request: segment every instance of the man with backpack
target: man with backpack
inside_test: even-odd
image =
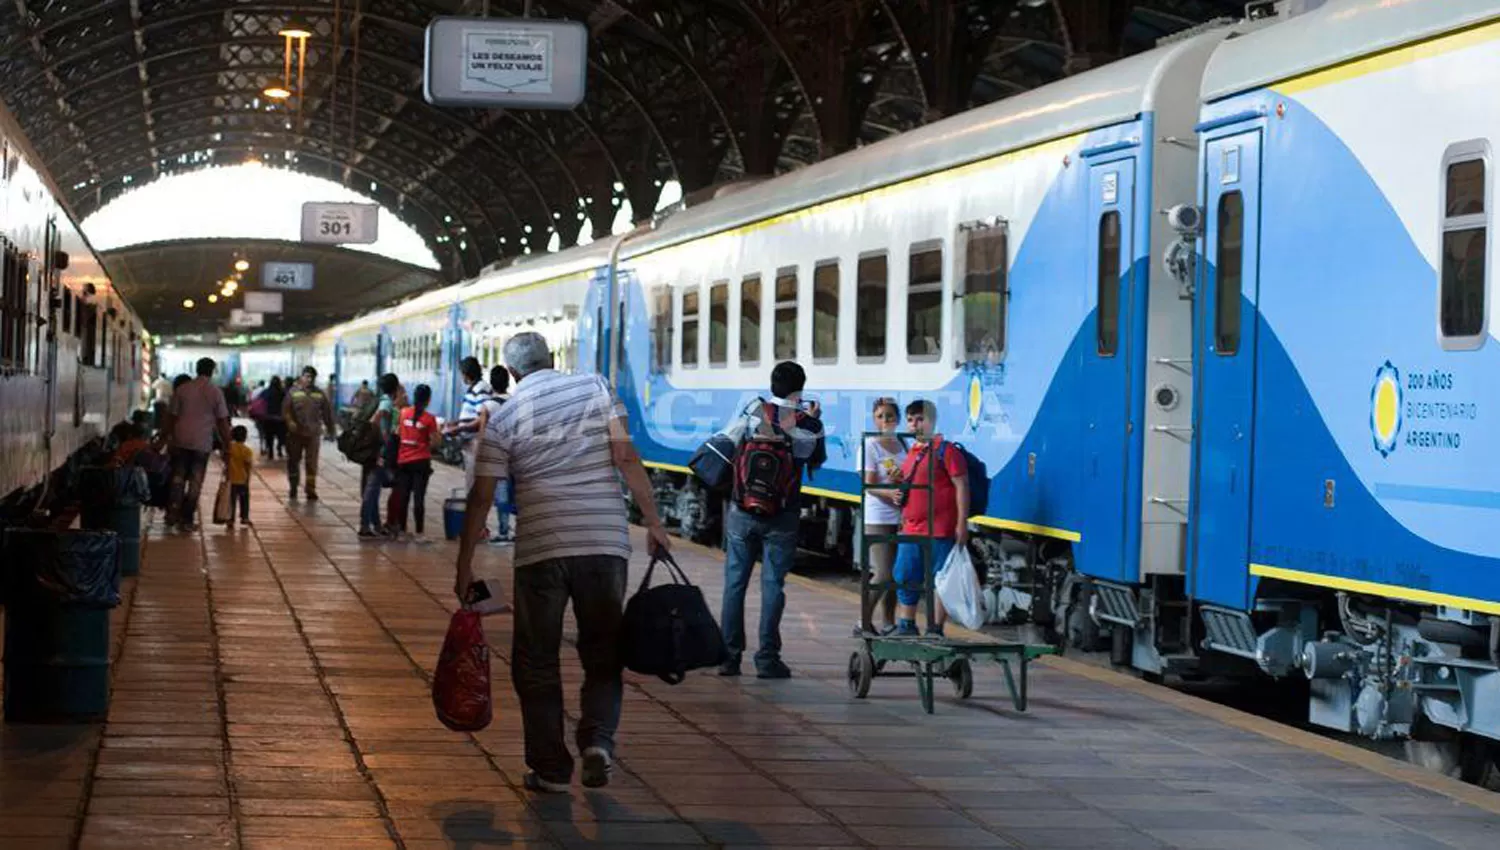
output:
[[[900,470],[900,481],[921,488],[906,491],[902,507],[901,534],[931,538],[932,570],[940,570],[955,547],[967,545],[970,502],[970,488],[968,464],[962,447],[948,442],[936,430],[936,408],[932,402],[919,399],[908,404],[905,410],[908,431],[917,436]],[[915,542],[902,542],[898,546],[892,577],[897,584],[897,636],[914,636],[919,634],[915,621],[921,591],[905,585],[921,585],[925,580],[925,545]],[[935,619],[928,626],[927,633],[942,636],[946,614],[939,600],[935,600]]]
[[[816,470],[827,459],[818,403],[801,400],[807,376],[801,366],[789,360],[775,365],[770,382],[771,398],[752,401],[727,431],[736,436],[732,491],[725,530],[726,550],[725,587],[721,620],[728,658],[718,669],[721,676],[739,676],[746,643],[744,617],[745,596],[756,561],[762,561],[759,647],[754,657],[758,678],[785,679],[792,674],[781,658],[780,624],[785,604],[784,587],[786,575],[791,571],[797,545],[803,470]]]

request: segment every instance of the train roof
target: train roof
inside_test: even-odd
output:
[[[611,250],[620,237],[611,236],[593,241],[588,245],[550,254],[528,257],[501,269],[485,272],[475,279],[458,285],[457,299],[465,301],[547,280],[587,271],[604,266],[609,262]]]
[[[1210,30],[904,133],[823,161],[671,216],[660,228],[630,243],[623,253],[636,255],[836,198],[851,195],[1074,134],[1131,120],[1156,108],[1160,85],[1180,59],[1210,49],[1232,30],[1227,26]]]
[[[1302,75],[1500,17],[1500,2],[1489,0],[1330,0],[1287,21],[1257,29],[1227,40],[1212,56],[1204,77],[1203,100],[1210,101],[1291,79]]]

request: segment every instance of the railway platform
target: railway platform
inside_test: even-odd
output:
[[[252,482],[254,527],[169,536],[150,524],[141,576],[128,580],[114,623],[113,699],[107,723],[97,726],[5,726],[0,732],[0,848],[347,850],[521,847],[725,847],[1330,848],[1492,848],[1500,844],[1500,795],[1071,659],[1044,659],[1033,666],[1029,711],[1016,713],[997,667],[977,667],[974,697],[959,703],[940,690],[936,715],[925,715],[909,684],[879,682],[866,700],[851,699],[845,680],[856,606],[841,589],[793,577],[783,631],[792,680],[724,679],[705,671],[676,686],[628,674],[616,778],[607,789],[540,798],[523,791],[519,713],[509,682],[509,619],[489,617],[496,713],[492,727],[473,735],[449,732],[433,716],[427,687],[450,613],[454,545],[368,544],[356,540],[358,472],[330,451],[324,454],[321,503],[287,503],[283,469],[265,464]],[[722,561],[715,551],[678,542],[678,561],[717,606]],[[429,530],[441,534],[441,497],[462,475],[444,467],[430,487]],[[480,556],[494,576],[508,571],[506,548],[489,546]],[[565,647],[564,676],[572,704],[581,671]]]

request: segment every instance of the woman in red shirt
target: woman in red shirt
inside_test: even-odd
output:
[[[441,437],[435,418],[426,410],[431,398],[431,388],[423,383],[416,387],[413,394],[413,406],[404,408],[400,413],[398,435],[399,444],[396,473],[396,487],[400,489],[401,505],[396,532],[399,537],[406,535],[406,518],[408,505],[414,517],[415,535],[411,539],[418,543],[427,543],[424,533],[426,487],[432,473],[431,458],[433,449],[439,444]]]

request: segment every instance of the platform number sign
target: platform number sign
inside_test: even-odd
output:
[[[267,262],[262,266],[262,288],[269,290],[312,290],[314,266],[309,263]]]
[[[301,236],[302,242],[325,244],[370,244],[376,242],[378,238],[379,206],[375,204],[307,202],[302,207]]]

